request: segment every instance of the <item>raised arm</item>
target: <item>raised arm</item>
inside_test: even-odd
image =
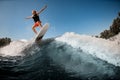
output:
[[[46,5],[37,13],[39,14],[47,8],[47,5]]]

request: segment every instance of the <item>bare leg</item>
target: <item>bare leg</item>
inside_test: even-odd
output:
[[[40,22],[39,28],[40,26],[40,29],[43,27],[41,23]]]
[[[36,35],[37,33],[37,32],[35,28],[35,26],[33,26],[32,29],[33,30]]]

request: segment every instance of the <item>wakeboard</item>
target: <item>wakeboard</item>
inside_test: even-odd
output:
[[[41,41],[43,37],[47,31],[49,27],[49,24],[48,23],[44,24],[44,25],[41,29],[40,31],[35,38],[35,42],[37,42]]]

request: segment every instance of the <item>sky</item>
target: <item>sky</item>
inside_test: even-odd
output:
[[[120,0],[0,0],[0,38],[5,37],[13,38],[11,39],[14,40],[26,39],[28,40],[33,38],[34,36],[35,38],[35,34],[32,30],[32,26],[34,23],[33,19],[26,20],[25,18],[32,15],[31,11],[33,10],[37,10],[38,11],[45,5],[47,5],[47,8],[39,15],[43,25],[46,23],[49,23],[49,28],[45,36],[45,38],[57,37],[58,36],[62,35],[67,32],[74,32],[78,34],[93,35],[99,35],[103,30],[108,29],[109,29],[109,26],[112,25],[113,20],[115,19],[120,11]],[[41,29],[37,28],[37,32],[38,31]]]

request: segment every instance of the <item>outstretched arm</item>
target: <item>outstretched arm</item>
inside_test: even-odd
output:
[[[31,19],[32,17],[33,16],[29,16],[24,19]]]
[[[46,5],[37,13],[39,14],[47,8],[47,5]]]

